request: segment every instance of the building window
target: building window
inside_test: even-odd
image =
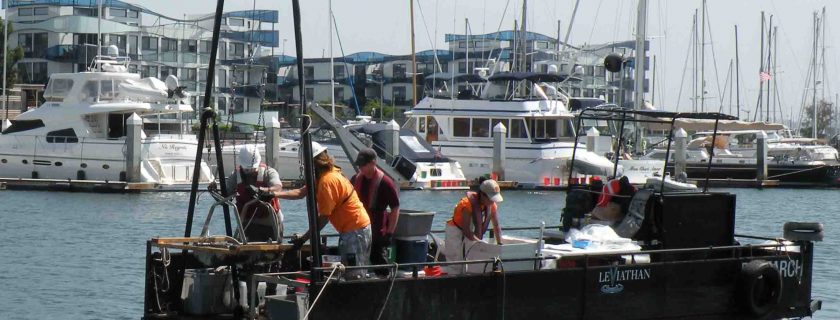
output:
[[[181,50],[182,52],[191,53],[196,53],[198,49],[197,46],[197,41],[195,40],[182,40],[182,46]]]
[[[48,7],[35,7],[34,10],[34,15],[48,15],[49,13]]]
[[[128,10],[128,17],[131,18],[138,18],[139,16],[139,12],[136,10]]]
[[[200,41],[199,49],[199,53],[202,54],[210,54],[212,48],[212,44],[211,41],[203,40]]]
[[[245,57],[244,56],[244,44],[242,43],[232,43],[228,44],[230,45],[231,58],[236,59]]]
[[[470,118],[453,118],[453,137],[469,137],[470,133]]]
[[[304,80],[314,80],[314,66],[305,66],[304,69]]]
[[[243,70],[233,70],[232,73],[232,78],[231,80],[233,85],[242,85],[246,83],[245,75],[245,71]]]
[[[341,79],[345,78],[345,67],[344,65],[340,65],[338,66],[334,66],[333,69],[334,75],[334,79]]]
[[[489,137],[489,119],[485,118],[472,118],[472,128],[471,132],[473,137]]]
[[[150,66],[146,65],[148,66],[142,66],[141,71],[141,77],[157,77],[158,75],[158,67],[156,66]]]
[[[170,75],[176,76],[177,78],[177,68],[172,67],[162,66],[160,69],[160,79],[164,79]]]
[[[238,18],[228,18],[227,21],[229,26],[244,26],[244,19]]]
[[[138,71],[138,66],[135,64],[129,64],[128,68],[128,72],[131,73],[137,73]]]
[[[157,37],[153,37],[143,36],[142,39],[142,50],[157,51],[158,47],[158,39]]]
[[[344,99],[344,88],[336,87],[338,88],[334,88],[334,100],[337,101],[343,101]]]
[[[398,79],[402,79],[406,78],[406,68],[405,64],[400,63],[398,64],[394,64],[392,69],[393,73],[393,78]]]
[[[400,86],[396,87],[393,87],[392,97],[394,105],[395,104],[402,104],[405,102],[406,96],[406,87]]]
[[[24,34],[19,34],[19,46],[23,48],[24,52],[24,57],[43,57],[45,53],[48,46],[48,37],[47,33],[28,33]]]
[[[217,72],[217,77],[218,81],[217,82],[216,87],[228,87],[227,80],[227,71],[224,69],[218,69]]]
[[[110,8],[110,15],[113,17],[125,17],[127,16],[127,12],[126,9],[124,9]]]
[[[178,50],[177,47],[177,40],[175,39],[163,38],[161,40],[161,46],[162,52],[175,52]]]
[[[314,88],[305,88],[305,99],[310,102],[314,100]]]
[[[125,53],[126,51],[126,36],[124,35],[118,35],[112,34],[110,35],[109,36],[109,45],[115,45],[119,49],[120,53]]]
[[[18,46],[22,48],[24,52],[24,57],[32,57],[34,50],[33,43],[33,34],[29,33],[23,33],[19,34],[18,41]]]
[[[202,80],[205,81],[207,80],[207,76],[208,70],[203,68],[198,70],[198,80]]]
[[[18,63],[18,71],[25,83],[32,84],[46,84],[48,80],[47,67],[47,62],[37,62],[35,63]]]
[[[33,14],[33,8],[29,7],[30,8],[19,8],[18,15],[19,16],[32,16]]]
[[[218,59],[222,60],[226,60],[227,58],[227,47],[225,43],[223,42],[219,42],[218,49],[219,50],[218,55],[219,56]]]
[[[94,8],[74,7],[74,16],[82,16],[97,17],[98,15],[98,9]]]
[[[196,69],[192,68],[182,68],[181,71],[181,78],[187,81],[196,81],[197,79],[197,73]]]
[[[135,54],[135,56],[138,52],[138,36],[133,35],[129,35],[131,36],[128,36],[128,53],[131,54]]]
[[[458,62],[458,73],[460,73],[462,74],[467,72],[467,67],[466,62]]]

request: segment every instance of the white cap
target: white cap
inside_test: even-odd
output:
[[[261,156],[255,145],[243,145],[239,150],[238,156],[237,160],[239,165],[243,168],[251,168],[255,169],[259,168],[261,161]]]
[[[502,202],[503,200],[498,183],[495,180],[489,179],[484,181],[480,185],[480,191],[489,197],[492,202]]]

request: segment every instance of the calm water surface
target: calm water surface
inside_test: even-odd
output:
[[[145,241],[153,236],[183,236],[188,193],[168,193],[129,195],[112,195],[53,192],[0,191],[0,307],[0,319],[138,319],[142,315]],[[840,238],[836,232],[840,213],[827,199],[837,199],[840,190],[739,190],[730,190],[738,195],[736,233],[780,237],[783,223],[787,221],[819,221],[825,224],[826,232],[825,241],[817,244],[813,296],[824,300],[823,308],[814,319],[840,319],[840,279],[836,276],[840,254]],[[511,192],[504,192],[505,200],[500,206],[502,225],[507,226],[538,226],[542,220],[549,225],[557,225],[565,194],[561,192]],[[438,211],[434,229],[441,229],[462,192],[418,192],[402,192],[403,207]],[[286,201],[282,205],[286,218],[286,233],[305,231],[306,219],[303,201]],[[193,234],[198,234],[210,203],[209,196],[203,195],[196,213]],[[223,233],[220,218],[211,229],[216,233]]]

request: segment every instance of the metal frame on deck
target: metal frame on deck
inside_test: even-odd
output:
[[[712,142],[713,147],[717,135],[719,120],[738,120],[737,117],[720,113],[685,113],[650,110],[637,110],[622,108],[612,104],[606,104],[600,106],[584,108],[577,118],[577,122],[574,146],[569,172],[569,182],[574,174],[574,162],[580,135],[584,131],[582,127],[582,120],[609,120],[620,121],[620,129],[614,163],[613,178],[617,176],[617,169],[621,151],[625,123],[628,121],[636,123],[650,123],[669,124],[668,140],[665,158],[666,168],[670,157],[670,152],[673,139],[674,126],[677,119],[715,120]],[[708,190],[709,175],[714,154],[714,147],[710,153],[707,167],[706,180],[703,191],[705,194]],[[663,174],[659,193],[664,193],[666,175]],[[646,118],[637,117],[642,116]]]

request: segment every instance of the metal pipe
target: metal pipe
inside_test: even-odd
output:
[[[5,130],[5,123],[8,119],[8,104],[7,81],[7,74],[8,36],[8,28],[9,26],[8,17],[4,17],[4,36],[3,59],[3,93],[4,97],[3,106],[5,114],[4,119],[0,124],[0,131]],[[7,13],[9,11],[4,11]]]
[[[298,86],[301,104],[301,113],[303,117],[301,121],[301,148],[303,156],[304,172],[304,178],[307,189],[306,202],[309,221],[310,240],[313,245],[311,250],[313,266],[320,266],[322,259],[320,253],[318,221],[318,214],[316,208],[315,180],[312,155],[311,135],[309,129],[311,120],[307,115],[308,110],[305,92],[305,83],[303,75],[303,52],[301,26],[300,5],[299,0],[292,0],[295,41],[297,60]],[[320,274],[313,268],[311,275],[312,280],[316,282],[320,280]]]
[[[665,162],[663,166],[663,171],[662,180],[662,184],[660,188],[660,193],[664,196],[665,180],[670,153],[672,142],[674,138],[673,134],[674,132],[674,125],[677,118],[678,114],[672,118],[670,126],[668,143],[667,144],[665,158]],[[676,174],[676,168],[677,164],[675,162],[674,171]]]
[[[615,153],[615,160],[613,173],[612,177],[614,180],[617,176],[617,169],[620,156],[622,148],[622,144],[624,129],[626,121],[626,111],[621,112],[621,117],[622,116],[618,139],[617,141],[617,145]]]
[[[715,145],[717,134],[719,122],[720,114],[718,113],[715,119],[715,123],[713,133],[711,150],[709,156],[709,160],[707,164],[706,178],[705,180],[703,193],[707,193],[709,182],[709,177],[713,160],[714,154]]]

